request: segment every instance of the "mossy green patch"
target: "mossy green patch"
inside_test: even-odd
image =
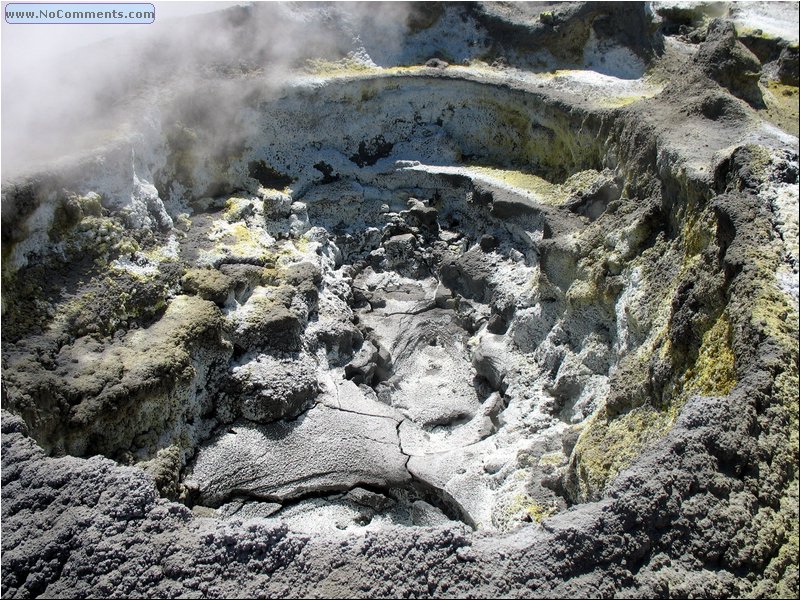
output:
[[[494,182],[530,193],[540,203],[552,205],[561,205],[568,197],[560,185],[554,184],[539,176],[523,171],[479,165],[471,165],[466,168],[470,172]]]
[[[5,275],[3,279],[2,310],[2,317],[4,341],[14,341],[33,334],[41,333],[51,320],[55,312],[51,304],[48,273],[41,265],[34,265],[12,274]]]
[[[363,78],[375,76],[413,74],[421,72],[425,67],[417,65],[405,66],[382,67],[367,63],[355,57],[349,56],[335,61],[322,59],[310,59],[305,63],[304,71],[311,75],[328,78]],[[361,90],[360,101],[367,101],[375,97],[379,91],[376,87],[367,86]]]
[[[196,294],[219,305],[224,304],[235,284],[233,280],[216,269],[210,268],[195,268],[189,270],[182,278],[183,289],[188,293]]]
[[[88,216],[95,216],[99,217],[103,214],[102,201],[102,195],[93,192],[91,192],[85,195],[75,197],[75,199],[80,207],[83,215]]]
[[[571,175],[562,185],[563,188],[568,191],[574,193],[585,191],[590,188],[596,183],[601,174],[597,171],[593,169],[586,169],[588,170],[579,171]]]
[[[522,493],[514,496],[511,503],[504,511],[509,519],[519,521],[529,520],[533,522],[538,523],[556,513],[559,507],[554,503],[543,503],[532,498],[529,494]]]
[[[800,559],[798,548],[798,483],[797,478],[800,453],[799,405],[797,391],[800,384],[798,373],[798,314],[787,302],[786,297],[774,286],[774,275],[767,269],[760,272],[766,280],[765,285],[759,286],[754,308],[751,315],[751,324],[762,334],[775,340],[789,359],[775,376],[772,392],[773,405],[770,410],[769,421],[775,429],[785,434],[785,442],[776,447],[774,439],[768,440],[768,448],[771,458],[768,467],[772,473],[786,473],[789,482],[782,495],[779,511],[776,516],[784,533],[782,543],[764,571],[764,578],[753,591],[753,597],[763,596],[762,589],[768,596],[784,598],[796,596],[797,587],[797,566]],[[770,262],[760,261],[761,265],[768,267]]]
[[[85,217],[101,217],[108,212],[103,210],[101,203],[101,197],[95,193],[90,193],[83,196],[76,194],[69,194],[61,199],[54,210],[52,222],[48,234],[50,240],[57,242],[69,236]]]
[[[669,431],[685,403],[692,394],[711,395],[728,395],[737,382],[730,319],[715,302],[719,278],[712,271],[714,263],[709,257],[716,254],[716,220],[710,210],[700,207],[697,202],[688,201],[676,216],[683,234],[653,255],[647,253],[630,259],[642,272],[640,286],[656,286],[654,301],[646,302],[643,289],[637,295],[647,306],[649,334],[637,349],[620,360],[611,382],[612,391],[605,408],[596,414],[587,422],[571,457],[567,483],[576,501],[599,498],[606,486],[646,448]],[[683,349],[672,345],[670,335],[674,310],[673,301],[680,286],[685,281],[697,282],[695,287],[704,303],[692,316],[692,326],[700,328],[698,341]],[[575,282],[566,294],[573,306],[615,304],[614,292],[602,284],[602,279]],[[670,258],[682,262],[679,268],[665,269]],[[654,365],[663,376],[655,383],[651,377]],[[633,252],[646,237],[645,232],[630,246]],[[639,317],[639,309],[627,318]],[[672,274],[665,280],[664,272]]]
[[[546,505],[535,502],[531,502],[524,506],[525,511],[531,519],[533,521],[537,523],[541,523],[541,521],[553,515],[557,511],[557,507],[553,505]]]
[[[727,316],[724,312],[709,330],[705,333],[694,365],[686,370],[684,389],[687,393],[697,393],[710,396],[721,396],[729,394],[736,385],[736,375],[733,352],[731,327]]]
[[[800,115],[800,99],[797,86],[785,85],[775,81],[770,81],[765,85],[760,85],[766,107],[759,112],[765,119],[784,130],[797,137],[800,130],[798,119]]]
[[[610,307],[613,303],[615,299],[612,289],[604,285],[601,277],[593,276],[586,280],[577,280],[571,285],[567,291],[566,297],[572,307],[575,308],[594,306],[599,307],[603,306]]]
[[[737,382],[730,319],[723,311],[704,334],[699,348],[688,365],[676,356],[669,339],[667,322],[653,330],[649,340],[633,355],[620,364],[619,370],[631,377],[629,389],[647,387],[646,377],[652,357],[659,356],[662,363],[673,364],[673,374],[663,393],[662,401],[637,406],[628,412],[611,418],[602,411],[592,417],[580,437],[574,452],[571,466],[576,471],[579,496],[584,500],[596,498],[614,477],[627,466],[647,447],[669,431],[689,397],[693,394],[720,396],[730,394]],[[698,236],[687,241],[688,264],[697,262],[698,252],[708,244]],[[670,311],[663,309],[659,321],[666,321]],[[683,269],[670,289],[687,274]],[[642,380],[634,385],[637,372]]]
[[[228,223],[224,218],[214,221],[207,238],[214,243],[211,250],[201,250],[200,254],[205,257],[203,261],[212,264],[217,264],[221,258],[228,261],[235,259],[241,262],[256,262],[262,264],[274,264],[278,254],[275,249],[275,240],[265,231],[261,228],[256,226],[249,226],[243,222]]]
[[[558,451],[543,454],[539,459],[538,464],[540,466],[558,466],[566,462],[566,458],[562,452]]]
[[[758,529],[762,538],[766,536],[773,538],[764,540],[767,544],[771,544],[775,538],[784,539],[778,551],[770,560],[763,572],[763,576],[757,582],[747,597],[758,598],[770,597],[777,598],[786,598],[797,597],[797,571],[800,560],[800,540],[798,534],[798,483],[796,479],[790,483],[785,495],[781,499],[779,511],[766,510],[771,518]]]
[[[748,37],[757,38],[765,40],[780,40],[777,36],[767,33],[763,29],[743,25],[740,23],[736,25],[737,37],[741,38],[744,37]]]
[[[227,199],[223,211],[223,216],[227,221],[232,223],[243,219],[253,213],[254,209],[253,201],[248,198],[231,197]]]
[[[572,175],[563,183],[554,183],[544,177],[522,170],[473,163],[466,166],[467,173],[474,177],[484,179],[499,185],[513,188],[530,194],[536,202],[547,205],[558,206],[562,205],[571,198],[590,189],[602,175],[598,171],[591,169],[577,172]]]
[[[84,196],[70,195],[60,203],[54,212],[53,221],[48,232],[51,242],[61,243],[66,256],[91,256],[104,266],[111,257],[138,250],[138,243],[126,229],[119,219],[108,215],[108,211],[102,208],[100,195],[91,193]]]
[[[683,225],[683,235],[682,237],[685,251],[684,264],[684,272],[688,272],[691,266],[689,263],[692,259],[705,250],[715,238],[716,234],[716,220],[710,211],[697,212],[688,208]]]
[[[636,95],[604,96],[598,103],[599,105],[606,108],[622,108],[647,99],[649,96],[641,94],[634,94]]]
[[[502,103],[493,101],[483,101],[492,107],[496,115],[506,127],[511,129],[523,139],[525,135],[529,130],[531,126],[531,119],[524,107],[515,103]]]
[[[235,331],[234,342],[239,348],[246,349],[268,346],[288,351],[298,351],[303,324],[299,315],[290,308],[296,289],[288,285],[280,285],[273,288],[265,288],[257,289],[237,313],[234,322]]]
[[[56,306],[54,319],[63,324],[72,335],[79,336],[90,334],[109,335],[121,327],[126,327],[130,319],[147,321],[163,311],[167,304],[167,297],[174,282],[169,277],[159,273],[154,276],[145,277],[123,272],[108,276],[99,276],[94,278],[66,300]]]
[[[370,64],[351,56],[348,56],[335,61],[323,59],[310,59],[306,61],[305,67],[305,71],[313,75],[328,76],[343,76],[356,74],[357,75],[376,71],[380,68]]]
[[[307,253],[309,248],[309,240],[303,236],[299,238],[293,239],[291,241],[296,251],[302,254]]]
[[[171,389],[180,382],[189,380],[195,375],[191,360],[192,348],[207,339],[219,348],[219,337],[222,327],[222,315],[213,303],[190,296],[177,296],[170,302],[161,318],[149,327],[131,332],[123,343],[114,345],[95,356],[87,357],[84,368],[109,379],[93,377],[94,384],[102,384],[99,393],[84,394],[80,389],[81,401],[71,413],[74,424],[96,428],[107,419],[119,418],[112,406],[117,406],[121,416],[123,405],[134,402],[134,397],[159,395],[155,391]],[[106,434],[112,439],[116,436],[110,431]],[[81,381],[76,379],[74,385]]]
[[[603,411],[596,413],[588,421],[578,440],[573,455],[573,459],[577,480],[577,497],[584,501],[595,499],[615,476],[630,464],[647,447],[666,433],[673,423],[674,417],[669,411],[660,410],[645,404],[613,419],[608,419]]]

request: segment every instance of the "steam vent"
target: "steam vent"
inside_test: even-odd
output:
[[[2,597],[798,597],[798,3],[702,2],[256,3],[170,21],[65,53],[51,76],[4,85],[2,210]]]

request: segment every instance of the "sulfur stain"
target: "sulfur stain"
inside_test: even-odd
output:
[[[767,85],[760,85],[766,107],[760,111],[766,120],[795,136],[799,136],[800,128],[798,117],[800,116],[798,87],[786,85],[771,80]]]

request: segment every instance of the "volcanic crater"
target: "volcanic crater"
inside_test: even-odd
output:
[[[247,6],[208,16],[233,38],[253,36],[253,23],[271,20],[335,31],[338,54],[299,56],[276,84],[268,62],[214,63],[200,82],[153,83],[159,93],[130,101],[147,116],[130,132],[3,182],[3,596],[135,595],[452,596],[797,595],[797,207],[798,145],[784,102],[797,90],[797,43],[742,31],[735,8],[676,8],[668,3],[473,4],[410,5],[391,52],[372,28],[341,9]]]

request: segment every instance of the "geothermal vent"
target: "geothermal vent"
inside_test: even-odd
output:
[[[41,79],[4,73],[2,216],[2,596],[7,597],[613,597],[798,596],[798,12],[796,3],[433,3],[254,4],[168,21],[70,52]]]

